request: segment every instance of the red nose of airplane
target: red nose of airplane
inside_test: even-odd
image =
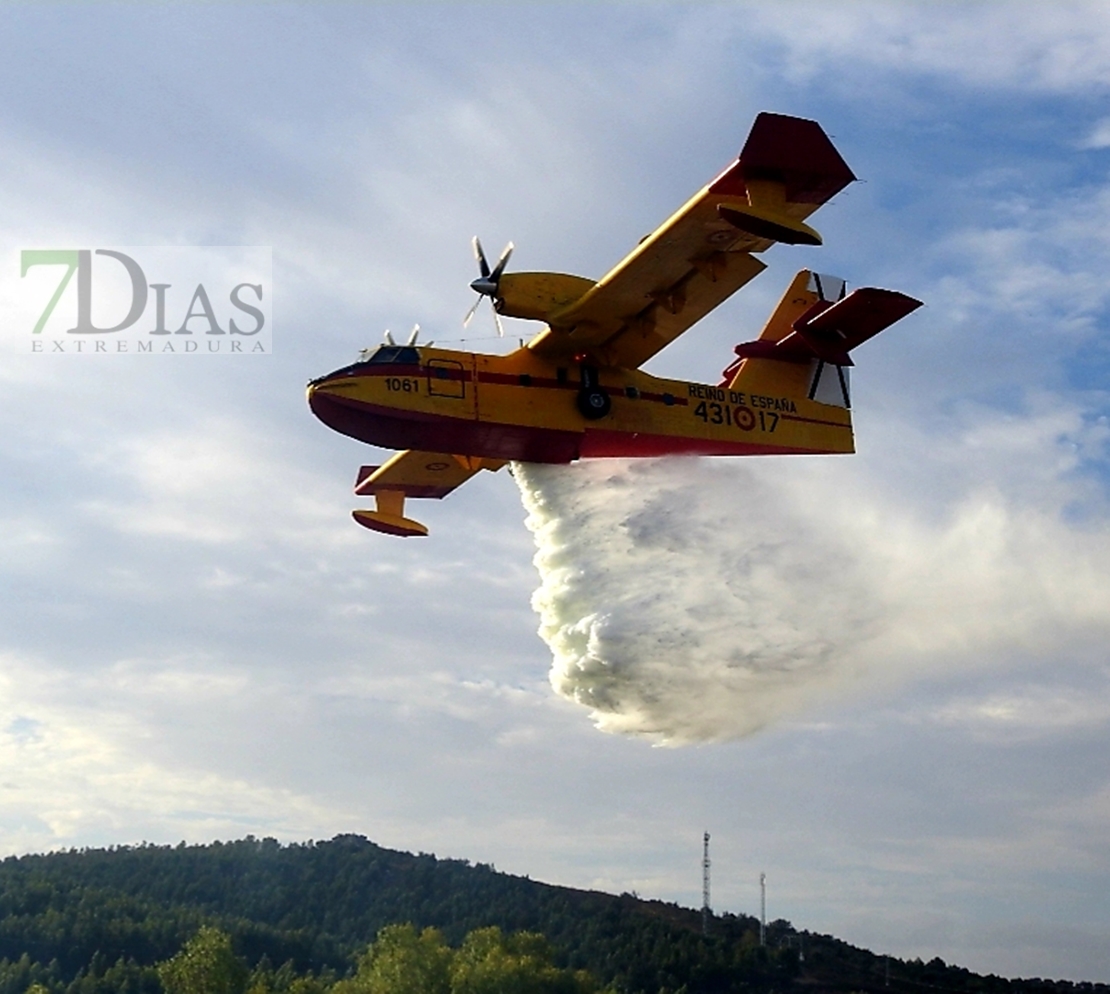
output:
[[[350,429],[355,422],[353,406],[347,396],[356,385],[356,380],[343,370],[310,381],[306,389],[308,405],[315,416],[330,428],[344,434],[351,434]]]

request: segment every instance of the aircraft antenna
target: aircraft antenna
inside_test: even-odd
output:
[[[765,946],[766,942],[766,874],[761,871],[760,876],[761,902],[760,929],[760,946]]]
[[[711,863],[709,853],[710,834],[706,831],[703,836],[703,854],[702,865],[703,887],[702,926],[703,935],[708,935],[710,918],[712,914],[710,904],[710,869]]]

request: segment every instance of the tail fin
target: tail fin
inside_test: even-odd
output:
[[[818,304],[824,302],[831,304],[844,298],[846,287],[844,280],[834,276],[826,275],[803,269],[797,273],[760,333],[759,340],[778,343],[792,333],[794,324]]]
[[[816,273],[804,268],[796,274],[761,331],[758,340],[737,347],[736,352],[741,358],[736,359],[723,371],[720,386],[729,387],[746,357],[753,355],[765,355],[769,358],[788,359],[787,355],[774,351],[774,347],[794,333],[794,324],[822,305],[826,307],[845,298],[846,282],[838,277]]]
[[[815,359],[841,366],[850,366],[854,364],[848,353],[921,306],[922,302],[896,291],[868,287],[860,288],[845,296],[843,280],[803,270],[797,274],[765,326],[759,339],[736,346],[735,353],[739,358],[723,371],[724,385],[729,385],[747,358],[762,358],[795,363],[808,363]]]
[[[802,390],[809,399],[850,408],[847,368],[855,364],[848,353],[922,305],[920,301],[899,292],[875,288],[860,288],[845,296],[843,281],[804,270],[797,274],[757,340],[738,345],[734,350],[738,358],[724,370],[722,386],[737,389],[753,381],[772,382]]]

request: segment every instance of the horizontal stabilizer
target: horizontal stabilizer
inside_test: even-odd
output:
[[[794,334],[783,340],[780,347],[789,348],[796,335],[818,358],[841,365],[849,365],[847,354],[852,350],[921,306],[922,302],[896,291],[874,288],[859,288],[841,300],[830,305],[823,301],[794,323]]]
[[[841,366],[853,366],[849,352],[921,306],[922,302],[899,292],[876,288],[860,288],[838,301],[818,300],[793,322],[791,332],[780,339],[766,338],[738,345],[734,352],[741,358],[766,358],[792,362],[808,362],[815,358]],[[734,363],[724,374],[727,379],[736,373],[738,364]]]

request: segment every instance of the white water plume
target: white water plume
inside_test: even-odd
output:
[[[591,709],[593,721],[604,731],[644,735],[668,744],[729,739],[749,734],[870,672],[880,677],[936,665],[978,663],[1003,646],[1041,647],[1106,635],[1110,624],[1110,536],[1104,526],[1081,534],[1050,508],[1019,508],[996,492],[969,495],[938,523],[866,494],[846,494],[818,472],[692,459],[600,461],[564,467],[517,464],[514,468],[536,543],[541,586],[532,596],[542,635],[554,654],[550,679],[556,692]]]

